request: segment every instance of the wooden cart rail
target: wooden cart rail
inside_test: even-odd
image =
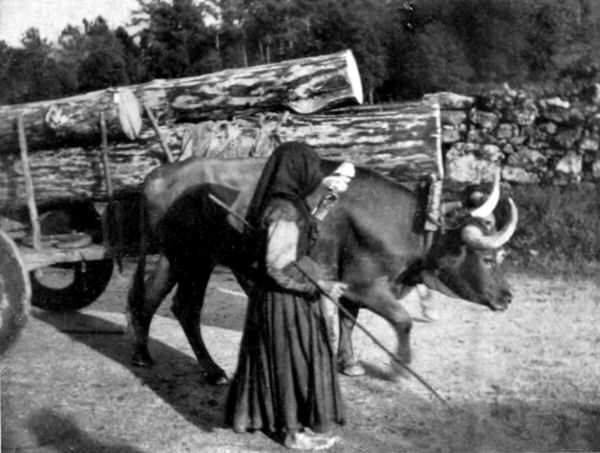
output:
[[[31,271],[61,263],[72,263],[111,259],[113,254],[104,246],[99,244],[93,244],[84,247],[73,249],[63,249],[56,247],[45,247],[38,250],[24,246],[19,246],[18,249],[27,271]]]

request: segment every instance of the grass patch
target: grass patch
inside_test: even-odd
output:
[[[600,186],[593,184],[582,184],[578,186],[513,186],[512,195],[519,209],[519,226],[509,245],[509,268],[520,269],[546,276],[559,274],[566,275],[594,277],[600,276]]]

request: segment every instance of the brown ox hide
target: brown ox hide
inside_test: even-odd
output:
[[[424,235],[418,223],[422,200],[406,188],[368,169],[357,168],[357,173],[348,190],[320,225],[319,238],[311,253],[313,258],[325,268],[330,277],[348,283],[349,289],[341,302],[355,317],[360,307],[370,309],[390,322],[397,333],[399,358],[408,363],[410,359],[410,342],[411,318],[397,299],[403,286],[424,283],[430,287],[498,310],[505,309],[510,302],[511,293],[499,269],[494,250],[482,250],[468,246],[462,238],[460,228],[437,235],[428,254],[423,254]],[[210,200],[209,195],[214,194],[230,206],[236,206],[242,213],[266,160],[257,158],[240,160],[193,159],[164,166],[148,175],[142,195],[143,219],[140,258],[129,296],[129,309],[134,337],[133,363],[145,367],[153,363],[147,348],[149,324],[158,306],[173,287],[178,284],[172,309],[182,326],[208,382],[226,383],[224,371],[214,363],[203,343],[200,330],[200,316],[206,286],[214,266],[218,264],[229,266],[244,289],[248,290],[254,282],[250,266],[243,258],[241,236],[228,220],[228,212]],[[341,316],[338,356],[342,373],[355,374],[362,372],[353,354],[351,336],[354,320]],[[144,281],[145,257],[151,238],[158,243],[161,255],[149,278]],[[330,173],[340,163],[323,161],[324,173]],[[467,215],[463,221],[472,224],[479,222]]]

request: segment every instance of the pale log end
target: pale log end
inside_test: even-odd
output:
[[[354,56],[351,50],[347,50],[346,53],[347,71],[347,75],[351,88],[353,94],[356,99],[357,103],[362,104],[364,100],[363,88],[360,75],[356,61]]]
[[[115,100],[118,106],[119,121],[124,134],[131,140],[138,138],[142,127],[142,108],[138,100],[132,91],[127,88],[120,88],[115,94]]]

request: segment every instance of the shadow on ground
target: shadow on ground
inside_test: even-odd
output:
[[[142,451],[128,445],[116,444],[107,444],[94,439],[81,430],[74,421],[49,409],[44,409],[31,416],[28,420],[28,427],[34,434],[37,440],[38,446],[51,447],[61,453],[79,452],[94,453],[108,452],[121,453],[142,453]]]
[[[222,408],[223,408],[228,386],[217,386],[201,383],[201,374],[195,359],[164,343],[151,338],[149,342],[149,348],[156,363],[152,368],[139,368],[130,364],[131,348],[127,335],[124,334],[122,326],[88,314],[78,313],[61,314],[40,311],[32,314],[38,319],[52,326],[58,330],[70,336],[72,340],[84,344],[121,365],[139,379],[146,386],[183,416],[191,423],[207,432],[211,431],[215,428],[224,427]]]

